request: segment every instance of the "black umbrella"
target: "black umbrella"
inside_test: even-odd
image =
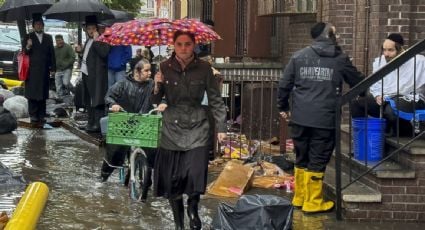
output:
[[[69,22],[80,22],[84,21],[86,16],[93,15],[97,17],[98,21],[109,19],[113,19],[115,17],[112,13],[109,8],[99,1],[97,0],[61,0],[50,7],[44,14],[48,19],[58,19],[63,20]]]
[[[0,21],[6,22],[17,21],[19,32],[22,40],[26,33],[25,20],[32,20],[32,13],[43,13],[53,4],[53,0],[6,0],[0,8]]]
[[[0,21],[7,22],[19,20],[32,20],[32,13],[43,13],[54,3],[53,0],[6,0],[0,8]]]
[[[125,12],[127,11],[113,10],[111,8],[111,11],[115,18],[101,21],[101,23],[107,26],[111,26],[113,24],[117,22],[124,22],[129,21],[134,19],[134,17],[131,13]]]

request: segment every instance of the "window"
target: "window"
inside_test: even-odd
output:
[[[316,12],[316,1],[314,0],[297,0],[296,5],[297,13],[301,13]]]
[[[147,0],[147,8],[154,8],[154,0]]]
[[[258,0],[258,16],[285,15],[301,13],[312,13],[316,12],[316,5],[317,0]]]

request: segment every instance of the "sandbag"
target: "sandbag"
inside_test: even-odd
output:
[[[17,120],[15,116],[6,109],[1,106],[0,107],[0,134],[10,133],[10,132],[14,131],[17,127]]]
[[[17,119],[21,118],[25,118],[29,116],[28,109],[28,103],[26,98],[22,96],[16,96],[9,98],[3,102],[3,107],[15,115]]]
[[[234,207],[224,203],[221,203],[218,207],[218,211],[212,222],[213,229],[221,229],[225,230],[238,229],[258,229],[273,230],[271,229],[287,230],[292,229],[292,225],[293,207],[288,199],[284,197],[280,197],[272,195],[242,195]]]

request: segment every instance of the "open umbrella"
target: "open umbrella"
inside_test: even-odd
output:
[[[134,19],[134,17],[132,14],[125,11],[115,10],[111,9],[111,11],[114,17],[113,19],[109,19],[101,21],[101,23],[108,26],[112,26],[114,23],[121,22],[126,22]]]
[[[58,19],[63,20],[69,22],[80,22],[84,21],[86,16],[93,15],[97,17],[98,21],[109,19],[113,19],[114,16],[108,7],[101,2],[97,0],[61,0],[53,5],[43,14],[49,19]]]
[[[7,0],[0,6],[0,21],[6,22],[17,21],[18,26],[21,39],[25,36],[26,33],[25,20],[29,20],[32,19],[32,14],[37,13],[43,13],[53,4],[53,0]]]
[[[99,36],[98,40],[113,45],[141,45],[148,46],[169,45],[173,43],[173,36],[176,31],[188,31],[194,34],[195,36],[196,43],[208,43],[214,40],[221,39],[219,35],[205,24],[195,19],[182,19],[171,21],[168,19],[161,18],[148,21],[140,20],[134,20],[122,23],[116,23],[111,27],[106,29],[105,33]]]
[[[43,13],[54,3],[53,0],[7,0],[0,6],[0,21],[9,22],[19,20],[32,20],[32,13]]]

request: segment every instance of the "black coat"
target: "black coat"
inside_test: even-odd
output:
[[[352,64],[347,55],[343,53],[339,46],[335,45],[331,40],[327,39],[315,40],[312,45],[297,52],[292,56],[279,83],[278,100],[278,107],[280,111],[288,111],[289,107],[288,98],[292,91],[291,122],[304,126],[316,128],[333,129],[335,126],[336,95],[341,93],[344,80],[348,83],[351,87],[360,82],[364,77]]]
[[[205,91],[207,92],[209,107],[215,119],[218,132],[225,132],[226,109],[216,80],[213,74],[210,64],[197,58],[196,58],[183,70],[173,54],[171,58],[166,61],[161,63],[160,70],[164,77],[164,82],[158,94],[154,95],[152,99],[154,104],[159,104],[164,94],[168,106],[163,114],[163,121],[161,141],[160,146],[165,149],[176,151],[185,151],[199,147],[208,146],[209,142],[211,128],[208,121],[207,112],[208,108],[201,104]]]
[[[85,102],[91,101],[91,105],[86,105],[89,106],[94,107],[105,104],[104,98],[107,92],[108,88],[108,70],[107,66],[108,58],[110,47],[108,44],[98,41],[94,41],[91,46],[87,56],[86,63],[88,71],[88,76],[82,79],[87,83],[90,92],[83,92]]]
[[[29,75],[25,83],[25,97],[29,99],[36,100],[44,100],[48,98],[49,94],[49,83],[50,71],[56,71],[56,66],[54,49],[52,37],[44,32],[41,45],[35,33],[36,32],[30,32],[25,38],[23,42],[23,48],[24,52],[28,54],[30,58],[30,62]],[[33,39],[32,40],[32,47],[28,50],[26,49],[26,45],[29,38]]]
[[[148,113],[153,107],[150,100],[154,84],[152,78],[144,82],[138,82],[133,79],[131,75],[124,80],[118,82],[113,85],[108,91],[105,97],[105,101],[108,107],[110,107],[115,104],[119,105],[126,111],[132,113]]]

